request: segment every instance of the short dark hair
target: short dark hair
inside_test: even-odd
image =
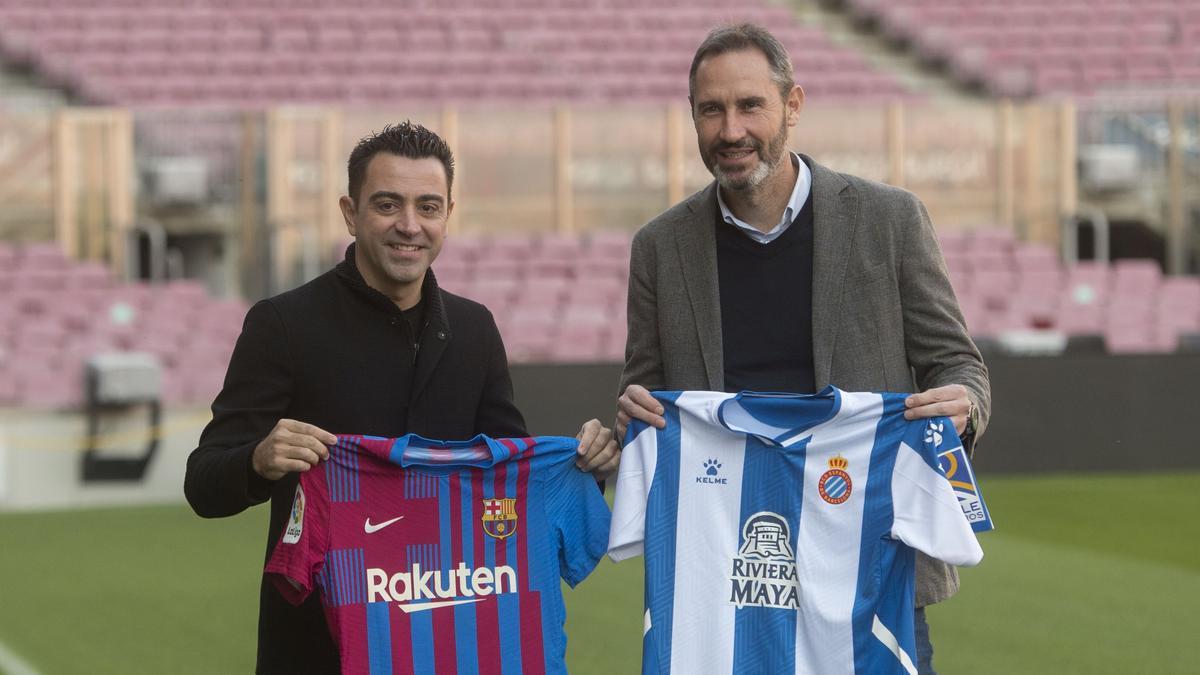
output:
[[[721,25],[711,30],[696,51],[689,71],[689,100],[694,101],[697,69],[704,59],[728,52],[750,49],[757,49],[766,57],[771,71],[771,78],[778,86],[782,97],[786,97],[795,85],[793,67],[789,56],[783,45],[767,30],[757,25],[749,23]]]
[[[378,153],[388,153],[412,159],[436,158],[441,162],[445,170],[447,185],[447,198],[449,198],[454,176],[454,157],[446,141],[422,125],[407,120],[399,124],[385,126],[382,130],[360,140],[351,153],[348,162],[348,188],[350,198],[356,202],[364,181],[367,167],[372,158]]]

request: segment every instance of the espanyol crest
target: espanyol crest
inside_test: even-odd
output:
[[[844,470],[848,467],[848,461],[840,455],[828,460],[829,470],[822,475],[818,482],[818,491],[821,498],[829,504],[842,504],[850,498],[853,486],[850,475]]]
[[[516,498],[483,499],[483,512],[481,519],[485,533],[494,538],[504,539],[510,536],[515,532],[517,523]]]

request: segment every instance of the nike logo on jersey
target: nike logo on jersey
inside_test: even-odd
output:
[[[376,524],[372,524],[369,517],[365,520],[364,527],[364,531],[369,534],[376,532],[402,519],[405,516],[399,516],[392,519]]]

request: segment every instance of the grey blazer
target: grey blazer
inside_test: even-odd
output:
[[[968,450],[986,427],[990,410],[990,389],[986,368],[965,327],[927,211],[917,197],[904,190],[829,170],[805,157],[812,169],[814,220],[812,324],[816,388],[832,384],[846,391],[914,392],[953,383],[965,385],[981,414],[974,438],[966,439]],[[652,390],[723,390],[723,354],[714,226],[718,218],[715,182],[653,219],[636,234],[632,245],[628,295],[628,338],[620,391],[635,383]],[[948,599],[959,587],[956,569],[920,554],[917,567],[917,603],[918,607]]]

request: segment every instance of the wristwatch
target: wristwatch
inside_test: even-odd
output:
[[[978,427],[979,421],[979,411],[977,406],[974,401],[969,399],[969,406],[963,436],[973,436]]]

